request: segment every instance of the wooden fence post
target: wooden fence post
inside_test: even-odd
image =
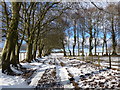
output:
[[[100,61],[99,54],[98,52],[98,65],[100,65]]]
[[[22,56],[20,52],[20,61],[22,58]]]
[[[82,56],[83,58],[83,62],[84,60],[84,55]]]
[[[19,60],[21,60],[21,57],[19,52]]]
[[[92,64],[94,62],[93,55],[92,56]]]
[[[86,62],[87,60],[87,52],[86,54]]]
[[[109,51],[109,67],[111,70],[111,56]]]

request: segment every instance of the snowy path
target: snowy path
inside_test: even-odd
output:
[[[31,87],[40,89],[41,88],[120,88],[120,76],[119,78],[120,73],[116,70],[108,69],[104,69],[106,68],[96,66],[90,63],[86,63],[85,61],[81,61],[74,58],[72,59],[66,58],[61,55],[62,56],[54,54],[47,57],[39,58],[38,57],[38,62],[34,61],[31,63],[20,63],[24,66],[22,67],[27,67],[25,68],[36,70],[31,77],[29,85],[26,87]],[[22,83],[24,83],[26,82],[22,77]],[[13,87],[18,84],[16,84],[14,83]],[[5,81],[7,79],[6,77]],[[25,83],[24,87],[26,85]],[[20,76],[19,78],[21,78]],[[20,84],[19,86],[21,86]]]
[[[51,56],[52,58],[50,62],[53,62],[54,62],[56,74],[56,80],[62,84],[59,85],[63,84],[62,85],[61,87],[68,88],[95,88],[93,87],[100,88],[112,88],[119,87],[119,78],[117,76],[118,72],[117,70],[105,69],[101,67],[97,67],[90,63],[87,63],[83,61],[81,61],[74,59],[71,60],[63,58],[64,57],[59,57],[58,55],[55,55]],[[71,78],[73,79],[71,83]],[[106,81],[105,82],[105,83],[102,82]],[[108,77],[110,78],[105,78]],[[49,82],[49,77],[48,80]],[[50,63],[52,64],[54,63]]]

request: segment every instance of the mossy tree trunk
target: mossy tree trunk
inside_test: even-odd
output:
[[[16,49],[16,63],[19,64],[19,57],[20,49],[21,45],[17,42]]]
[[[7,36],[3,51],[2,52],[2,73],[6,73],[7,71],[7,74],[11,74],[12,72],[11,67],[10,69],[10,64],[12,64],[16,65],[15,49],[15,47],[17,43],[18,31],[17,31],[19,19],[19,13],[21,5],[21,3],[16,2],[12,2],[12,19],[10,24],[10,28],[8,28]]]
[[[27,51],[26,60],[27,62],[31,62],[33,58],[32,55],[32,53],[33,43],[29,41],[27,44]]]
[[[44,45],[40,45],[42,46],[39,46],[38,51],[38,57],[40,57],[41,59],[42,55],[42,52],[44,48]]]
[[[33,58],[35,61],[36,57],[37,47],[37,42],[35,40],[33,47],[34,47],[33,52]]]

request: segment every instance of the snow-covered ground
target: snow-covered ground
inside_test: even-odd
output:
[[[25,79],[20,76],[12,76],[6,75],[2,73],[1,74],[1,69],[0,72],[0,88],[22,88],[20,87],[25,88],[29,88],[29,87],[25,81]]]
[[[120,69],[120,57],[116,57],[114,56],[114,57],[111,57],[111,66],[112,68]],[[100,59],[100,64],[101,66],[106,66],[106,67],[109,67],[109,57],[106,57],[106,56],[105,57],[100,57],[99,59]],[[98,60],[97,60],[98,59],[98,57],[94,57],[95,60],[94,61],[95,64],[98,64]],[[96,60],[97,60],[97,61]]]
[[[21,76],[11,76],[3,74],[2,74],[0,70],[1,77],[0,75],[0,87],[7,88],[36,88],[46,87],[51,88],[49,87],[53,87],[72,88],[77,88],[75,87],[84,88],[116,88],[120,87],[119,81],[120,82],[118,75],[119,77],[119,75],[117,70],[107,69],[103,67],[98,67],[94,65],[91,63],[86,63],[85,61],[81,61],[73,58],[74,59],[70,59],[62,56],[64,55],[60,53],[54,54],[54,53],[49,56],[41,58],[38,58],[38,61],[34,61],[30,63],[21,63],[22,66],[28,69],[36,70],[30,77],[26,79],[21,75]],[[13,68],[13,72],[14,71],[18,73],[23,73],[20,71],[18,71]],[[26,80],[28,79],[30,80]],[[29,81],[29,85],[28,82]]]

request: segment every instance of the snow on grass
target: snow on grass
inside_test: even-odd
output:
[[[20,76],[13,76],[7,75],[2,73],[0,69],[0,87],[5,88],[29,88],[29,87],[25,81],[25,79]]]
[[[1,73],[1,71],[0,72],[1,74],[0,79],[0,86],[6,88],[24,88],[35,87],[38,83],[38,82],[41,78],[46,69],[52,68],[56,67],[53,65],[49,65],[36,62],[31,62],[33,63],[21,63],[22,66],[27,68],[30,69],[36,69],[38,70],[34,73],[35,74],[31,76],[34,78],[31,79],[31,83],[28,85],[24,78],[23,78],[20,76],[12,76],[6,75]],[[12,68],[13,71],[17,73],[22,73],[14,68]]]
[[[71,83],[70,84],[66,84],[65,83],[64,88],[74,88],[73,84]]]
[[[36,58],[40,61],[41,60],[45,60],[49,57],[44,57],[40,58]]]
[[[77,68],[73,67],[68,67],[70,68],[66,68],[70,71],[71,74],[75,76],[79,76],[81,74],[81,70]]]
[[[18,70],[11,66],[9,67],[13,70],[12,71],[18,74],[22,74],[23,72]]]
[[[63,57],[65,55],[62,53],[51,53],[51,56]]]
[[[114,85],[116,88],[119,82],[118,78],[115,76],[115,73],[117,73],[117,70],[110,70],[108,71],[107,71],[99,73],[96,75],[95,74],[91,77],[89,77],[84,81],[79,80],[79,86],[83,88],[95,88],[95,87],[99,88],[103,87],[103,88],[107,87],[108,88],[112,88]]]
[[[38,82],[41,78],[46,69],[53,68],[56,66],[52,65],[44,64],[36,62],[33,62],[29,64],[34,66],[34,69],[37,69],[36,73],[34,73],[33,77],[30,84],[29,85],[33,87],[36,87],[38,83]]]
[[[116,61],[115,62],[120,61],[120,57],[112,57],[111,55],[111,61],[114,61],[112,62]],[[100,57],[101,60],[104,60],[109,62],[109,56],[105,57]]]
[[[38,81],[40,80],[44,73],[45,73],[46,69],[55,68],[56,66],[56,75],[58,80],[64,87],[65,88],[74,88],[73,84],[71,83],[70,82],[69,78],[72,78],[67,74],[69,74],[68,71],[72,74],[74,79],[75,79],[75,82],[77,82],[79,87],[85,88],[89,88],[93,87],[89,84],[85,84],[85,81],[92,83],[90,84],[97,82],[105,82],[105,80],[110,78],[109,74],[113,75],[110,77],[114,76],[114,73],[117,73],[117,70],[111,70],[95,74],[92,76],[90,77],[92,78],[87,77],[87,80],[84,81],[80,80],[80,75],[84,75],[88,73],[94,72],[98,72],[98,70],[103,69],[98,67],[97,67],[92,64],[88,63],[84,62],[86,61],[81,61],[74,58],[68,59],[70,58],[63,58],[62,54],[54,54],[54,53],[49,56],[41,58],[38,58],[39,63],[34,60],[34,61],[30,63],[21,63],[22,66],[26,68],[36,70],[33,75],[32,75],[30,84],[28,86],[25,79],[20,76],[11,76],[3,74],[0,71],[1,76],[0,77],[0,82],[1,80],[0,86],[4,87],[8,87],[8,88],[12,87],[13,88],[23,88],[36,87],[38,85]],[[111,87],[112,82],[118,82],[118,80],[117,78],[113,78],[108,82],[104,84],[109,86],[107,87]],[[22,73],[22,72],[17,70],[14,68],[12,68],[13,71],[17,73]],[[109,65],[102,61],[100,64],[103,65],[103,64],[109,66]],[[104,79],[100,79],[101,76],[103,76],[106,78]],[[61,66],[61,62],[66,65]],[[114,64],[116,65],[116,63],[111,63]],[[105,59],[107,58],[103,58],[101,59]],[[93,81],[93,82],[90,81],[94,80]],[[94,62],[97,63],[99,62]]]
[[[32,64],[28,63],[20,63],[23,67],[28,68],[33,68],[35,67],[30,65]]]
[[[40,68],[41,65],[42,67],[42,63],[34,62],[30,63],[20,63],[22,66],[26,68],[35,70],[36,69]]]
[[[74,77],[77,82],[80,78],[79,76],[82,75],[84,75],[88,73],[94,72],[99,69],[94,68],[89,65],[89,68],[87,65],[83,65],[79,68],[75,67],[69,67],[67,68]]]
[[[114,63],[116,62],[111,62],[111,67],[113,68],[120,69],[119,64],[118,62]],[[109,67],[110,66],[109,62],[101,61],[100,64],[102,66]],[[99,64],[98,61],[95,61],[94,64]]]

